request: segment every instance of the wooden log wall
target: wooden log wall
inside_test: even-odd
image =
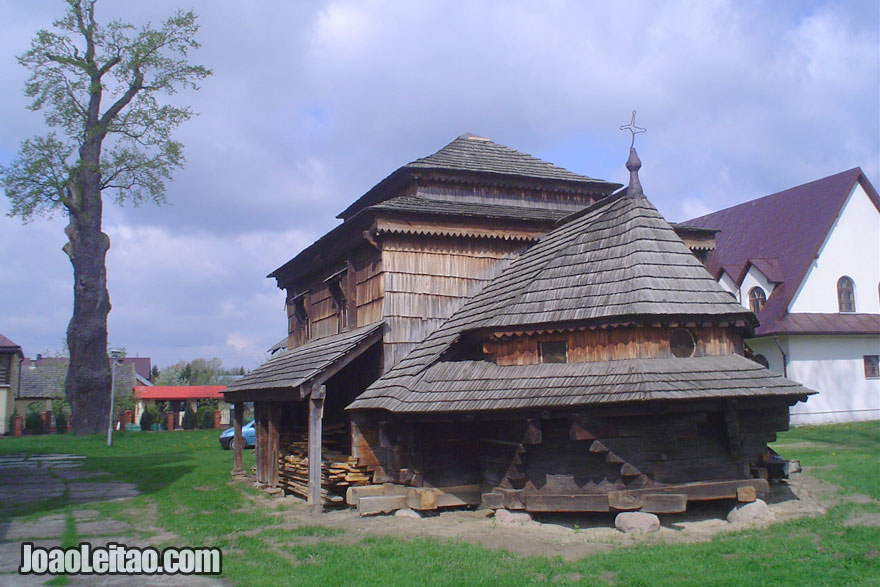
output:
[[[354,292],[356,320],[356,327],[364,326],[382,320],[382,307],[384,294],[383,285],[383,261],[378,251],[371,250],[353,259],[351,264],[354,276]]]
[[[435,329],[490,279],[496,275],[526,248],[527,242],[495,239],[410,236],[406,235],[387,235],[383,241],[384,301],[384,315],[388,328],[385,338],[385,370],[389,369]]]
[[[607,495],[611,492],[641,490],[681,484],[749,481],[767,450],[767,443],[775,440],[776,432],[788,428],[788,406],[785,401],[749,407],[717,404],[713,409],[682,410],[674,413],[639,414],[620,406],[616,415],[597,416],[573,411],[544,419],[539,416],[505,420],[392,423],[362,420],[357,423],[359,463],[382,472],[384,481],[422,487],[440,487],[478,483],[486,493],[495,490],[547,496]],[[732,426],[731,411],[737,424]]]
[[[599,196],[595,194],[588,194],[546,189],[546,183],[537,183],[532,187],[514,187],[505,185],[493,186],[463,183],[459,180],[455,183],[432,183],[419,186],[417,194],[422,197],[468,203],[529,206],[576,211],[594,203]]]
[[[566,340],[568,345],[568,362],[587,362],[639,358],[659,358],[672,357],[669,340],[675,329],[664,327],[620,327],[592,330],[513,336],[504,340],[490,340],[483,343],[484,354],[492,357],[498,365],[524,365],[540,363],[538,343],[542,341]],[[737,353],[742,347],[742,337],[727,328],[711,327],[687,328],[693,334],[696,345],[694,356],[717,356]]]
[[[307,283],[297,285],[295,290],[288,290],[287,316],[288,320],[288,348],[294,348],[309,341],[333,335],[343,331],[374,323],[382,319],[383,283],[382,261],[379,251],[370,247],[353,253],[350,259],[344,263],[331,266]],[[309,322],[307,334],[297,323],[294,299],[305,292],[302,300]],[[330,290],[337,284],[344,296],[346,320],[341,319],[341,310]],[[336,280],[327,281],[328,277],[341,272]]]

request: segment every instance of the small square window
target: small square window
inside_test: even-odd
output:
[[[863,356],[865,373],[865,377],[868,379],[880,378],[880,356],[876,355],[867,355]]]
[[[542,363],[567,363],[567,342],[563,340],[561,341],[545,341],[539,342],[540,359]]]

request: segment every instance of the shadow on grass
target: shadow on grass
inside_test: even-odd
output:
[[[136,495],[127,484],[133,484],[138,494],[148,496],[162,490],[179,479],[192,472],[195,466],[189,462],[193,455],[183,452],[151,455],[147,458],[128,456],[90,456],[85,459],[82,466],[54,472],[50,465],[31,470],[12,469],[6,470],[0,465],[0,488],[8,495],[16,497],[14,503],[0,504],[0,522],[7,522],[11,517],[28,519],[62,511],[69,506],[85,507],[94,503],[125,499]],[[66,486],[63,495],[57,497],[57,490],[50,493],[49,486],[57,487],[60,482]],[[110,476],[88,476],[88,472],[107,472]],[[87,475],[68,478],[70,471],[77,473],[82,472]],[[0,529],[0,540],[4,539],[4,531]]]

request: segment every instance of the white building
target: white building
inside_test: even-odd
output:
[[[792,423],[798,425],[873,419],[880,419],[880,254],[880,196],[858,167],[835,175],[685,222],[697,227],[718,229],[716,249],[708,257],[707,268],[729,292],[758,315],[760,326],[748,344],[758,362],[765,362],[769,368],[821,393],[792,408]]]

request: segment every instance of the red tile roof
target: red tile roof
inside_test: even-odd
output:
[[[757,336],[784,332],[784,324],[776,324],[786,315],[792,297],[797,290],[857,182],[861,185],[875,205],[880,211],[880,197],[859,167],[687,221],[682,224],[721,230],[716,237],[716,248],[708,257],[707,268],[717,279],[724,270],[739,283],[751,263],[777,284],[758,317],[761,325],[756,331]]]
[[[138,399],[149,400],[175,400],[198,399],[222,399],[222,391],[227,387],[223,386],[134,386],[135,395]]]

